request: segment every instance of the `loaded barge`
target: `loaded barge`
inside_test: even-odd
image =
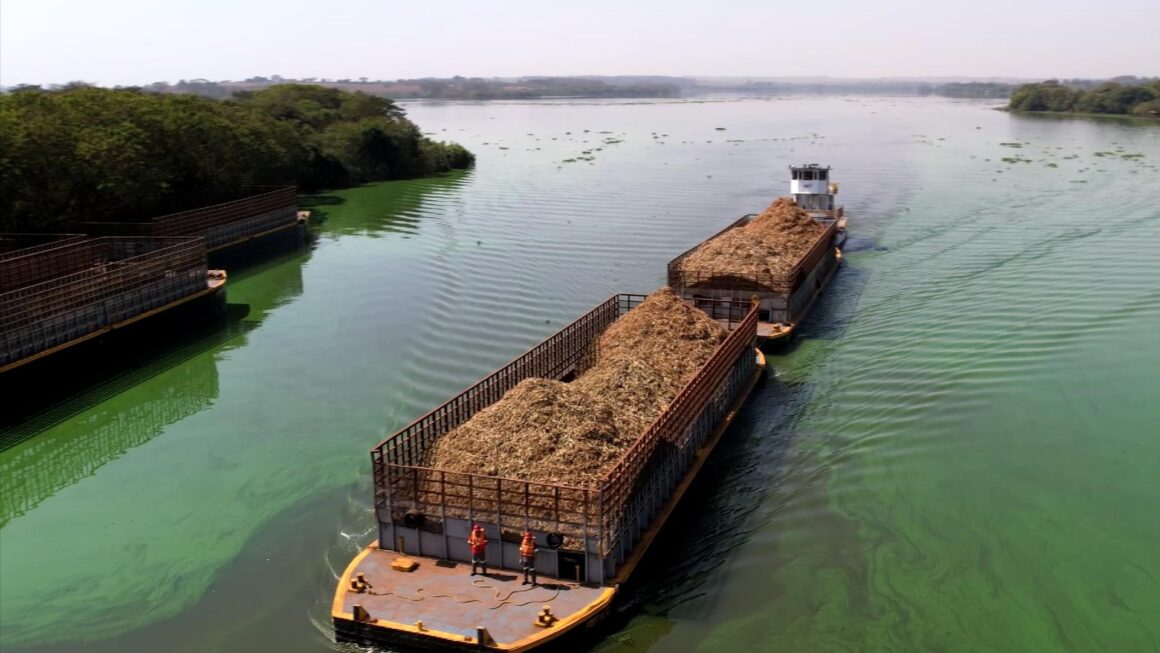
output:
[[[596,366],[600,335],[647,298],[623,293],[612,297],[523,355],[380,443],[371,452],[378,539],[354,558],[340,578],[331,610],[338,641],[425,649],[520,651],[563,646],[590,631],[604,616],[665,523],[763,373],[765,360],[756,348],[758,306],[728,301],[697,302],[710,319],[728,323],[729,331],[673,399],[595,482],[567,484],[462,472],[423,466],[439,439],[498,402],[520,382],[535,378],[569,382]],[[476,525],[490,544],[483,553],[469,549]],[[530,571],[532,583],[520,583],[517,570]],[[484,563],[484,575],[475,576],[476,562]]]
[[[757,300],[759,305],[758,339],[770,344],[790,338],[831,279],[842,259],[842,248],[846,239],[846,220],[843,207],[834,203],[839,184],[830,181],[830,168],[814,164],[790,166],[792,203],[820,227],[815,240],[788,270],[780,273],[771,272],[763,266],[759,272],[750,266],[723,262],[712,269],[688,269],[687,260],[707,245],[738,230],[743,230],[759,218],[756,214],[746,215],[669,262],[667,269],[667,284],[684,299],[698,306],[705,302],[728,301],[745,304]]]

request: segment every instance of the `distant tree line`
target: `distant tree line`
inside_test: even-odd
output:
[[[189,94],[158,94],[136,89],[106,89],[73,84],[53,91],[24,86],[0,96],[0,231],[57,230],[88,216],[115,207],[135,207],[135,211],[172,204],[172,198],[209,189],[217,193],[240,192],[252,185],[295,184],[306,190],[347,186],[370,181],[417,177],[470,166],[475,157],[461,146],[427,139],[397,104],[385,98],[317,86],[282,85],[236,94],[229,100],[216,100]]]
[[[680,88],[674,84],[646,83],[624,84],[609,84],[603,81],[581,78],[537,77],[523,78],[516,81],[493,80],[480,78],[453,77],[448,79],[424,79],[398,80],[395,84],[417,87],[413,92],[400,94],[399,97],[416,97],[436,99],[486,100],[491,99],[528,99],[550,97],[601,97],[605,98],[660,97],[677,97],[680,93]]]
[[[1093,83],[1073,83],[1069,81],[1048,80],[1042,83],[1021,85],[1013,91],[1007,108],[1014,111],[1039,112],[1043,111],[1146,116],[1160,116],[1160,79],[1118,78],[1132,83],[1111,82]]]
[[[530,77],[517,79],[469,78],[465,77],[404,79],[389,81],[372,81],[365,77],[357,79],[318,79],[288,80],[277,75],[269,77],[255,76],[240,82],[214,82],[202,79],[184,80],[171,84],[160,82],[149,85],[144,89],[157,92],[188,93],[217,98],[227,98],[240,90],[257,88],[290,82],[315,84],[349,90],[362,90],[369,93],[386,94],[395,99],[436,99],[459,100],[530,99],[550,97],[599,97],[603,98],[644,97],[678,97],[681,90],[679,84],[654,81],[628,81],[612,83],[597,79],[576,77]]]
[[[837,80],[833,81],[751,81],[735,84],[719,82],[710,87],[702,87],[695,90],[710,91],[721,91],[766,94],[855,94],[878,95],[928,95],[934,90],[930,84],[904,80]]]
[[[852,81],[816,82],[770,81],[750,82],[728,90],[753,91],[768,93],[865,94],[874,95],[915,95],[924,96],[935,95],[962,98],[1007,98],[1014,86],[1002,83],[980,82],[933,84],[922,82],[903,80],[850,80]]]
[[[1011,84],[984,82],[969,82],[965,83],[949,83],[933,86],[933,93],[940,96],[960,98],[1008,98],[1015,87]]]

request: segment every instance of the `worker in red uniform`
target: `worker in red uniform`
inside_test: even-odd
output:
[[[533,587],[537,585],[537,581],[535,565],[535,550],[536,552],[534,537],[531,531],[526,530],[523,535],[519,551],[524,574],[523,584],[526,585],[530,583]]]
[[[476,570],[477,566],[481,567],[483,575],[487,576],[486,555],[486,551],[487,539],[482,526],[476,523],[473,528],[468,540],[471,553],[472,563],[472,570],[471,575],[476,575]]]

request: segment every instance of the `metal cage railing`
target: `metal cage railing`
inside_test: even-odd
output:
[[[828,220],[822,222],[826,229],[792,268],[785,275],[757,274],[726,270],[702,271],[684,271],[681,266],[685,259],[705,244],[732,230],[747,225],[756,215],[748,214],[670,261],[667,267],[667,281],[669,286],[679,292],[690,290],[727,290],[737,292],[764,292],[791,293],[797,288],[813,268],[825,255],[832,243],[837,230],[837,222]]]
[[[160,216],[147,220],[116,221],[113,215],[96,221],[82,222],[78,226],[93,235],[126,235],[159,237],[200,236],[206,239],[207,248],[212,249],[283,226],[297,223],[297,191],[295,187],[283,187],[238,199]]]
[[[11,259],[86,240],[89,236],[82,234],[61,234],[55,233],[45,234],[23,233],[0,233],[0,261]]]
[[[164,239],[115,237],[86,240],[0,261],[0,335],[0,363],[9,363],[99,330],[207,288],[207,266],[204,242],[199,238],[170,238]]]
[[[382,520],[437,532],[448,517],[497,523],[501,533],[514,535],[525,528],[556,533],[587,551],[591,543],[602,558],[610,556],[627,539],[634,536],[622,514],[639,489],[658,449],[688,444],[690,429],[706,421],[706,405],[725,406],[735,393],[738,370],[752,372],[758,313],[755,305],[705,300],[698,306],[713,318],[731,321],[732,332],[668,406],[599,482],[582,486],[455,472],[422,466],[423,457],[431,443],[499,399],[520,381],[530,377],[561,379],[587,370],[595,360],[597,338],[607,327],[645,299],[644,295],[621,294],[610,298],[523,355],[389,437],[371,450],[376,508]]]

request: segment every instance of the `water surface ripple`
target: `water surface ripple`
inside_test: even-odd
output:
[[[407,110],[434,137],[461,141],[480,155],[476,170],[437,179],[385,183],[303,199],[317,214],[313,247],[231,276],[230,301],[250,307],[244,326],[184,344],[145,373],[45,414],[5,437],[0,459],[0,642],[8,650],[332,650],[327,613],[336,576],[352,555],[374,537],[367,451],[377,440],[532,345],[615,291],[649,291],[664,282],[664,264],[677,253],[786,191],[786,164],[815,160],[833,165],[852,224],[846,263],[796,343],[769,358],[772,368],[627,595],[618,629],[596,648],[603,650],[1160,651],[1160,440],[1159,338],[1160,128],[1140,123],[1011,116],[978,103],[926,98],[796,98],[699,102],[411,103]]]

